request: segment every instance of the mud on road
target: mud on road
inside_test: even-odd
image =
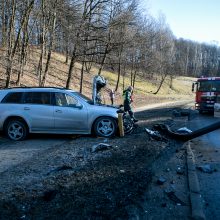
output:
[[[169,139],[160,141],[153,139],[147,135],[144,128],[152,128],[152,125],[159,122],[172,123],[171,117],[174,107],[168,108],[150,110],[137,113],[137,118],[139,119],[138,126],[133,133],[122,138],[117,137],[110,139],[97,138],[86,136],[81,136],[73,139],[66,137],[57,140],[49,139],[39,140],[32,138],[26,141],[13,143],[4,141],[0,143],[0,181],[1,185],[0,192],[0,219],[131,219],[135,216],[142,216],[145,214],[144,203],[144,196],[149,186],[152,182],[155,170],[151,168],[155,162],[165,155],[175,152],[183,144]],[[103,151],[93,152],[91,147],[99,143],[105,143],[111,145],[109,149]],[[163,164],[159,167],[164,169]]]

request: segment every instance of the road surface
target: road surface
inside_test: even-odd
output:
[[[220,129],[212,132],[194,139],[191,142],[191,146],[194,152],[196,165],[197,167],[207,165],[211,167],[211,173],[207,173],[198,169],[197,170],[198,177],[200,185],[203,204],[204,209],[204,213],[207,219],[220,219],[220,186],[219,188],[220,180]],[[192,130],[206,126],[211,124],[217,122],[220,118],[216,118],[212,115],[204,114],[205,115],[200,115],[192,120],[189,126]]]
[[[27,160],[29,159],[39,152],[43,151],[49,148],[55,147],[55,146],[63,144],[68,141],[71,140],[70,137],[65,136],[43,135],[32,135],[29,139],[22,141],[17,141],[19,142],[9,140],[1,134],[0,135],[0,173],[1,173],[14,166],[16,166],[22,162]]]

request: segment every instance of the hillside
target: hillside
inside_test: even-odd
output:
[[[159,80],[151,79],[146,80],[138,78],[135,85],[134,104],[136,106],[141,106],[146,105],[151,103],[155,103],[176,100],[188,100],[192,99],[191,85],[194,78],[184,77],[176,77],[173,81],[172,85],[172,89],[168,88],[170,83],[168,79],[165,82],[157,95],[152,94],[157,90],[159,84]],[[70,64],[65,64],[65,56],[61,54],[53,52],[52,55],[51,63],[48,77],[46,82],[46,86],[65,87],[69,65]],[[28,61],[24,69],[24,73],[21,82],[21,86],[38,86],[38,77],[36,74],[39,57],[39,50],[32,50],[29,54]],[[107,70],[103,70],[102,74],[108,81],[107,87],[103,90],[103,99],[106,104],[110,104],[110,101],[108,93],[108,89],[114,89],[116,84],[117,74]],[[98,70],[96,67],[92,67],[89,73],[87,72],[84,73],[83,89],[83,93],[91,98],[92,84],[93,77],[97,74]],[[81,68],[81,64],[77,63],[73,71],[73,78],[71,88],[74,90],[79,91]],[[0,51],[0,73],[1,87],[3,87],[5,78],[5,52],[2,48]],[[119,89],[116,94],[116,104],[122,103],[121,97],[122,99],[123,81],[123,77],[121,77],[120,82]],[[16,60],[14,61],[12,80],[11,87],[16,86],[15,84],[19,67]],[[126,75],[124,81],[126,88],[129,84],[130,80]],[[44,59],[44,64],[46,61]]]

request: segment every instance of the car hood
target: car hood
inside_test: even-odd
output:
[[[103,115],[110,116],[117,118],[118,117],[117,110],[118,112],[118,108],[110,105],[99,105],[95,104],[97,105],[92,105],[91,108],[93,111],[96,111]]]

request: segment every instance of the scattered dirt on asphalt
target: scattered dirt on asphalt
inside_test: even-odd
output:
[[[133,133],[122,138],[116,137],[112,139],[95,138],[86,136],[79,137],[59,146],[49,148],[36,153],[29,159],[1,173],[0,204],[0,219],[129,219],[138,213],[145,213],[144,207],[138,204],[144,201],[143,196],[150,185],[154,176],[155,169],[152,169],[153,162],[160,158],[163,153],[166,149],[180,146],[173,140],[161,141],[155,140],[148,136],[144,129],[146,127],[151,129],[153,124],[163,121],[171,122],[170,118],[173,108],[165,108],[162,110],[147,111],[136,114],[139,120],[138,126]],[[108,150],[101,151],[94,153],[91,150],[94,145],[99,143],[107,143],[113,147]]]

